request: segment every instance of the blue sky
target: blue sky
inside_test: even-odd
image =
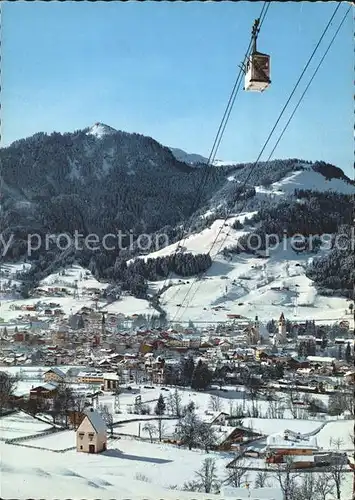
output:
[[[164,144],[208,156],[238,70],[249,42],[252,23],[259,14],[262,2],[181,3],[27,2],[3,3],[2,64],[2,144],[43,131],[72,131],[100,121],[119,129],[151,136]],[[287,98],[335,7],[336,3],[276,2],[271,4],[259,37],[259,50],[271,54],[271,86],[264,94],[239,92],[217,158],[226,160],[251,161],[256,159]],[[320,159],[336,164],[350,175],[353,167],[353,20],[350,12],[346,21],[306,96],[274,154],[277,158],[296,157],[312,160]],[[339,10],[331,34],[335,29],[348,4],[344,3]],[[293,103],[302,92],[308,80],[307,75]],[[321,56],[320,52],[311,68],[315,67]],[[265,155],[277,140],[276,134]]]

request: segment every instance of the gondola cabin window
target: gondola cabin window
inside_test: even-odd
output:
[[[247,63],[245,77],[245,85],[244,87],[246,91],[256,91],[261,92],[265,90],[271,83],[270,76],[270,56],[259,52],[255,52],[250,55]]]

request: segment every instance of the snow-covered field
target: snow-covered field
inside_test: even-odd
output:
[[[184,252],[196,254],[208,253],[214,240],[217,238],[215,245],[211,252],[211,258],[214,258],[220,250],[222,243],[224,246],[234,244],[239,237],[246,233],[246,231],[237,231],[230,227],[235,221],[237,219],[243,222],[246,217],[250,217],[256,212],[252,212],[229,218],[225,223],[221,218],[214,221],[210,228],[207,228],[198,233],[191,234],[183,242]],[[178,242],[161,249],[146,256],[143,256],[144,259],[161,257],[167,255],[173,254],[180,242]]]
[[[42,437],[26,440],[24,444],[27,446],[33,446],[37,448],[46,448],[50,450],[57,451],[64,450],[76,446],[76,436],[75,431],[71,430],[67,430],[63,431],[60,431],[57,433],[52,434]]]
[[[150,419],[145,422],[143,419],[141,422],[130,422],[123,424],[118,425],[115,429],[115,433],[124,434],[135,436],[139,436],[143,438],[149,438],[149,432],[145,428],[145,424],[148,422],[156,427],[159,420],[150,420]],[[173,437],[178,421],[177,419],[173,419],[169,420],[163,420],[162,431],[163,439],[167,439]],[[156,439],[156,433],[155,436]]]
[[[52,427],[50,424],[46,424],[40,421],[35,419],[28,415],[22,412],[18,412],[20,413],[11,414],[0,418],[0,439],[3,440],[18,438],[32,435],[41,433],[48,430]]]
[[[78,265],[73,266],[65,270],[65,275],[57,273],[53,273],[42,280],[39,286],[44,289],[55,286],[67,286],[73,291],[73,286],[76,282],[80,293],[81,288],[85,289],[92,288],[102,289],[106,288],[107,284],[100,282],[93,277],[92,273]]]
[[[122,438],[118,441],[110,443],[107,451],[98,455],[90,455],[73,451],[58,453],[19,446],[0,444],[2,462],[1,495],[6,498],[66,498],[99,498],[105,500],[109,498],[134,498],[143,497],[147,499],[157,498],[176,499],[177,492],[173,492],[167,488],[176,485],[180,490],[185,482],[194,479],[194,472],[201,467],[204,458],[208,457],[216,459],[218,476],[222,479],[226,476],[225,466],[233,459],[234,454],[211,452],[207,454],[200,450],[188,450],[162,444],[154,444]],[[71,437],[69,431],[63,439],[63,433],[32,441],[30,445],[48,447],[58,451],[62,443],[70,446]],[[351,474],[347,474],[343,484],[342,500],[351,500]],[[191,493],[178,491],[178,498],[191,498]],[[251,483],[255,480],[256,472],[251,470],[247,478]],[[206,498],[203,494],[193,493],[193,499]],[[220,496],[209,495],[209,498],[220,498]],[[276,480],[271,478],[272,485],[276,485]],[[70,478],[70,482],[65,480]]]
[[[340,449],[349,451],[354,449],[354,437],[353,439],[355,425],[354,420],[345,420],[339,421],[328,422],[326,426],[316,435],[317,439],[317,445],[325,449],[334,449],[334,444],[331,445],[330,441],[333,440],[335,442],[339,440],[338,444]]]
[[[234,453],[211,452],[207,454],[202,450],[189,450],[166,444],[135,441],[141,423],[140,436],[147,438],[149,434],[143,430],[145,421],[155,415],[140,416],[127,413],[128,406],[133,404],[136,395],[128,392],[120,396],[122,414],[115,414],[115,421],[123,421],[113,429],[115,434],[129,434],[131,438],[121,436],[120,440],[108,440],[108,451],[98,455],[79,454],[74,450],[59,453],[75,446],[75,432],[70,430],[44,436],[40,434],[51,427],[23,413],[19,413],[0,418],[1,439],[37,434],[38,437],[26,440],[21,447],[0,442],[0,451],[2,459],[1,496],[7,498],[55,498],[71,498],[134,498],[141,497],[146,499],[161,498],[168,500],[177,499],[169,488],[175,484],[180,490],[185,482],[194,479],[195,471],[200,468],[204,459],[208,457],[216,460],[217,471],[221,480],[227,476],[225,467],[234,457]],[[353,421],[328,421],[323,426],[321,421],[311,420],[244,418],[243,424],[266,435],[279,433],[287,429],[297,432],[314,434],[320,447],[329,450],[329,437],[343,439],[342,449],[349,451],[351,444],[350,434],[353,426]],[[208,393],[180,390],[181,400],[184,405],[193,400],[201,418],[209,420],[211,412],[208,408],[210,397]],[[141,388],[142,402],[147,402],[152,412],[160,392],[160,388],[150,389]],[[231,389],[228,393],[221,393],[222,409],[228,412],[230,402],[242,401],[240,392]],[[351,474],[346,474],[342,495],[342,500],[351,500]],[[176,420],[164,420],[164,437],[168,437],[174,432]],[[113,396],[106,394],[100,398],[99,404],[113,405]],[[253,483],[258,472],[249,470],[247,480]],[[178,498],[191,498],[191,494],[178,491]],[[266,410],[267,402],[260,401],[259,405]],[[203,494],[194,494],[194,499],[204,498]],[[270,478],[271,486],[276,485],[276,478]],[[140,422],[124,422],[138,418]],[[169,393],[162,391],[166,400]],[[217,499],[221,496],[208,496]]]
[[[119,498],[138,498],[152,499],[161,498],[168,499],[177,498],[176,493],[164,488],[174,485],[181,487],[184,482],[193,478],[195,470],[199,468],[205,456],[204,452],[182,450],[172,447],[122,439],[116,444],[101,455],[90,455],[74,451],[59,453],[1,444],[2,467],[1,482],[1,497],[18,499],[33,498],[94,498],[106,499]],[[228,459],[216,454],[219,472],[222,474]],[[178,491],[178,498],[191,498],[191,494]],[[204,494],[194,494],[194,498],[204,498]]]

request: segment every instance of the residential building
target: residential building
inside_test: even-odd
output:
[[[295,468],[312,467],[314,462],[314,455],[319,449],[316,438],[312,437],[304,436],[299,433],[295,433],[291,431],[285,431],[285,432],[268,436],[266,450],[266,463],[280,463],[285,461],[284,456],[292,456]]]
[[[56,367],[52,367],[52,368],[45,372],[44,377],[45,382],[63,382],[65,379],[65,374],[63,371]]]
[[[113,392],[117,390],[119,386],[119,376],[115,373],[103,373],[103,377],[104,391],[111,391]]]
[[[34,387],[30,390],[30,399],[53,399],[57,391],[57,384],[53,383],[45,383],[41,385]]]
[[[103,374],[93,373],[79,372],[77,376],[77,379],[78,383],[89,384],[99,384],[97,385],[103,384]]]
[[[83,419],[76,432],[76,446],[77,452],[92,453],[99,453],[107,449],[107,427],[101,415],[96,411],[91,408],[87,411],[85,411],[85,418]]]

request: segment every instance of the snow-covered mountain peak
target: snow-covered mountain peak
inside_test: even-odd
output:
[[[93,135],[97,137],[97,138],[101,138],[106,135],[110,135],[115,133],[118,131],[113,128],[105,124],[98,122],[97,122],[88,130],[87,135]]]

